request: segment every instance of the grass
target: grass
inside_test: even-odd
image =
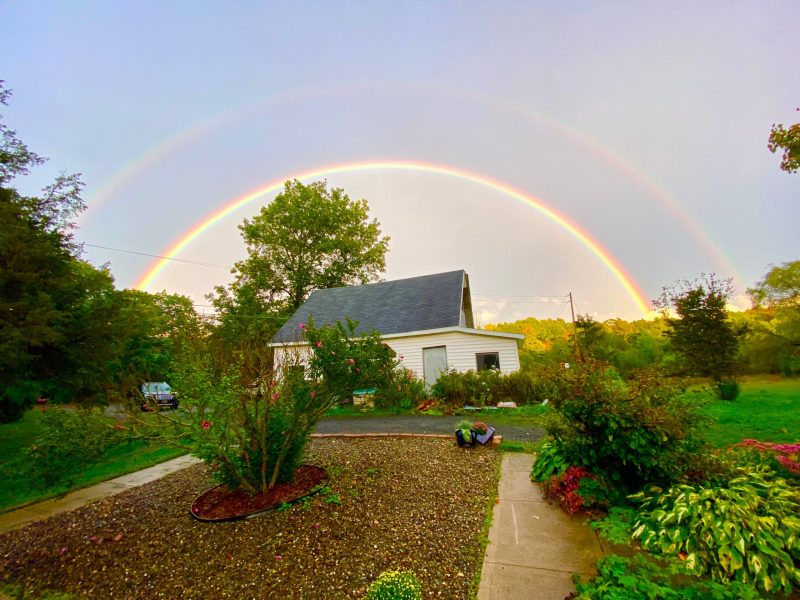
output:
[[[717,421],[705,436],[712,445],[720,447],[738,443],[745,439],[751,438],[771,442],[791,442],[800,440],[800,379],[782,379],[762,377],[745,378],[742,383],[740,396],[734,401],[712,400],[708,410]]]
[[[24,470],[19,468],[21,451],[34,443],[37,437],[44,431],[39,411],[31,410],[26,413],[20,421],[0,425],[0,471],[3,475],[4,485],[0,487],[0,513],[49,498],[61,496],[71,491],[93,485],[112,478],[143,469],[187,453],[189,449],[166,445],[149,443],[141,440],[127,441],[109,448],[97,462],[85,466],[67,483],[46,488],[33,488]]]

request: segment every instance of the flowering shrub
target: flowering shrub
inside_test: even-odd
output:
[[[401,571],[385,571],[371,584],[367,591],[365,598],[368,600],[422,600],[422,590],[421,585],[413,572],[409,571]]]
[[[198,441],[197,455],[214,465],[217,477],[226,485],[253,493],[262,492],[293,477],[307,442],[318,421],[327,410],[359,388],[383,385],[394,376],[394,352],[382,343],[378,335],[354,336],[355,323],[317,328],[311,322],[301,327],[311,355],[306,358],[296,345],[283,348],[282,361],[275,372],[271,372],[271,356],[262,367],[256,388],[244,384],[241,373],[254,371],[241,366],[214,381],[213,372],[198,371],[191,377],[182,382],[187,398],[191,398],[196,419],[195,431]]]
[[[751,448],[757,451],[770,455],[778,465],[784,468],[791,474],[795,476],[800,476],[800,442],[796,442],[791,444],[786,444],[763,442],[753,439],[744,439],[737,447]]]
[[[572,515],[585,508],[589,508],[591,504],[582,497],[579,492],[579,488],[583,479],[593,479],[593,475],[588,470],[583,467],[570,466],[560,475],[554,475],[549,480],[544,482],[545,491],[550,495],[558,498],[563,509],[566,513]]]

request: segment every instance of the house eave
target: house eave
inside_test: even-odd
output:
[[[469,335],[475,335],[487,337],[521,340],[525,338],[524,334],[511,333],[505,332],[482,330],[458,326],[452,326],[450,327],[394,333],[395,334],[380,335],[383,340],[435,335],[449,333],[461,333]],[[293,341],[291,342],[272,342],[267,345],[270,347],[295,346],[307,345],[306,341]]]

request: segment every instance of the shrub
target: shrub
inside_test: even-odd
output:
[[[531,480],[539,482],[544,482],[555,476],[561,476],[569,466],[563,452],[557,443],[549,441],[543,443],[536,457],[531,474]]]
[[[727,585],[701,580],[695,577],[675,579],[675,574],[681,572],[681,568],[673,563],[663,566],[638,554],[631,559],[611,554],[601,559],[597,562],[598,576],[587,582],[582,582],[576,575],[577,600],[619,600],[644,598],[666,600],[704,600],[708,598],[719,600],[749,600],[761,597],[752,587],[736,583]]]
[[[546,399],[552,399],[558,394],[558,387],[545,369],[540,375],[527,371],[519,371],[504,375],[494,368],[485,370],[461,372],[449,371],[442,373],[432,388],[431,394],[452,406],[459,407],[469,404],[480,406],[485,406],[502,401],[513,401],[520,405],[539,403]]]
[[[547,493],[558,498],[562,508],[567,514],[572,515],[582,509],[591,507],[591,502],[585,499],[578,491],[582,481],[593,478],[592,474],[583,467],[579,467],[569,466],[561,475],[555,476],[544,482],[544,486]]]
[[[639,490],[645,483],[681,481],[698,474],[703,468],[701,448],[705,445],[697,429],[708,421],[699,402],[682,395],[680,391],[652,373],[644,373],[624,382],[614,370],[598,362],[588,360],[569,369],[562,369],[560,393],[553,403],[557,416],[547,427],[568,464],[584,467],[620,490],[631,492]]]
[[[104,418],[96,414],[51,407],[40,414],[43,430],[32,445],[25,450],[26,466],[30,483],[44,488],[69,483],[85,468],[95,462],[112,446],[121,441],[119,436]]]
[[[422,600],[422,588],[417,578],[413,572],[409,571],[385,571],[370,585],[365,596],[367,600]]]
[[[716,390],[720,399],[728,401],[734,401],[740,395],[740,385],[736,380],[730,379],[726,379],[716,383]]]
[[[407,410],[417,406],[427,398],[427,391],[424,381],[417,379],[412,371],[405,369],[396,369],[376,391],[374,398],[375,407],[387,409],[393,408]]]
[[[291,346],[286,347],[278,373],[271,373],[271,355],[246,361],[263,361],[258,379],[263,384],[255,391],[239,373],[254,371],[242,364],[218,378],[211,369],[196,369],[182,384],[195,420],[194,428],[198,439],[197,455],[214,465],[217,477],[228,485],[252,493],[262,492],[293,477],[305,446],[317,422],[327,410],[359,388],[381,386],[392,380],[397,362],[391,349],[382,343],[377,333],[355,336],[356,322],[316,328],[311,323],[300,326],[312,353],[304,366],[301,353],[293,353]]]
[[[648,493],[640,492],[630,498],[643,504],[634,527],[633,537],[639,539],[644,549],[663,555],[682,558],[688,572],[698,575],[708,574],[712,579],[722,582],[735,581],[754,586],[767,592],[778,590],[790,593],[794,585],[800,584],[800,569],[796,566],[800,560],[800,493],[783,479],[775,478],[773,472],[763,468],[739,469],[739,476],[729,481],[727,485],[710,487],[679,485],[664,491],[657,487],[651,487]]]

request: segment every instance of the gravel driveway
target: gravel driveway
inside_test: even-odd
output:
[[[470,417],[456,416],[397,415],[399,416],[373,417],[369,416],[359,417],[343,417],[325,418],[320,420],[316,429],[316,433],[429,433],[450,434],[454,433],[457,423]],[[531,442],[539,440],[546,434],[542,428],[513,425],[493,425],[490,418],[482,415],[476,419],[483,420],[496,428],[498,435],[502,435],[505,440]]]

